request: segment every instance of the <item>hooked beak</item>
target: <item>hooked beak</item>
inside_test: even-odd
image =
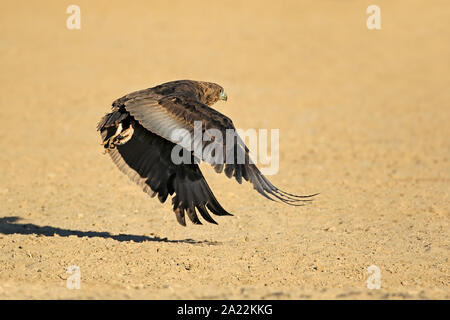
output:
[[[220,93],[219,98],[220,99],[226,101],[227,101],[227,95],[223,89]]]

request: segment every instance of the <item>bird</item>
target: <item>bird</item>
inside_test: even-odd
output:
[[[157,196],[162,204],[171,196],[173,209],[179,225],[186,226],[186,215],[193,224],[202,224],[197,213],[209,223],[217,224],[210,213],[219,216],[233,216],[222,207],[214,195],[200,169],[199,162],[209,162],[217,173],[224,172],[228,178],[234,178],[240,185],[243,180],[250,182],[258,193],[270,200],[277,201],[293,206],[301,206],[318,194],[298,195],[288,193],[274,186],[260,171],[250,158],[248,149],[236,132],[230,143],[216,139],[201,142],[204,147],[213,145],[227,157],[227,161],[220,161],[194,152],[194,142],[182,144],[183,134],[176,137],[175,132],[184,132],[184,137],[188,136],[192,138],[195,122],[202,124],[202,133],[212,129],[224,134],[237,131],[231,119],[210,107],[219,100],[227,101],[228,97],[222,86],[212,82],[189,80],[176,80],[130,93],[114,101],[110,112],[103,116],[96,126],[100,133],[104,150],[120,170],[152,197]],[[172,154],[176,145],[188,156],[189,160],[181,163],[174,162]],[[228,161],[229,155],[234,161]],[[241,155],[241,159],[237,159],[237,155]]]

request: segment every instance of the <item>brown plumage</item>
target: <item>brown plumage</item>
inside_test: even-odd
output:
[[[196,211],[208,222],[216,223],[208,212],[218,215],[231,215],[219,203],[213,194],[200,170],[196,160],[209,162],[219,174],[222,170],[230,178],[234,177],[240,184],[244,180],[249,181],[260,194],[271,200],[278,200],[290,205],[299,205],[315,195],[299,196],[287,193],[273,186],[251,161],[248,149],[236,133],[232,145],[213,140],[200,142],[204,148],[211,144],[218,144],[223,151],[224,158],[229,154],[233,155],[235,160],[238,154],[243,155],[244,162],[221,163],[209,158],[199,158],[194,156],[194,147],[174,140],[174,132],[182,128],[187,135],[193,136],[195,121],[201,121],[203,133],[208,129],[218,129],[225,137],[227,129],[235,130],[232,120],[210,107],[220,99],[228,99],[222,87],[213,83],[188,80],[178,80],[131,93],[113,102],[112,111],[104,116],[96,127],[100,131],[105,149],[119,169],[151,196],[156,196],[163,203],[171,194],[173,207],[178,222],[185,227],[185,213],[194,224],[201,224]],[[173,164],[171,157],[172,150],[178,142],[190,156],[191,163]]]

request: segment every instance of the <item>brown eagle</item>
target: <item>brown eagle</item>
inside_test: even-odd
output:
[[[201,142],[204,147],[211,143],[223,149],[224,158],[231,154],[231,159],[237,160],[237,154],[243,154],[243,161],[217,161],[194,154],[193,144],[182,144],[182,150],[189,154],[191,162],[175,163],[172,159],[172,153],[175,147],[180,145],[180,140],[173,133],[179,129],[191,136],[194,132],[194,122],[200,122],[203,134],[209,129],[215,129],[224,134],[231,129],[234,133],[235,129],[232,120],[210,107],[218,100],[227,100],[227,95],[220,85],[208,82],[188,80],[178,80],[128,94],[113,102],[112,111],[104,116],[97,125],[97,130],[100,131],[104,147],[117,167],[152,197],[156,195],[163,204],[169,195],[173,195],[172,200],[173,208],[178,222],[185,227],[185,213],[194,224],[201,224],[196,211],[208,222],[217,224],[210,215],[209,211],[216,215],[231,215],[217,201],[198,166],[199,161],[209,162],[218,173],[224,171],[227,177],[236,179],[238,183],[242,183],[242,179],[249,181],[260,194],[273,201],[278,200],[290,205],[298,205],[316,195],[297,196],[278,189],[260,172],[249,156],[249,150],[236,133],[231,143],[213,139]]]

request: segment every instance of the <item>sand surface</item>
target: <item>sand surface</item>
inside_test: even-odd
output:
[[[425,298],[450,299],[450,59],[450,4],[447,0],[425,1],[375,1],[381,8],[382,30],[366,29],[366,7],[374,1],[172,1],[74,1],[1,1],[0,10],[0,298],[185,298],[276,298],[287,299],[310,298]],[[169,202],[163,205],[143,193],[103,155],[95,123],[108,111],[113,100],[129,92],[172,80],[185,78],[217,82],[226,88],[229,99],[215,107],[233,119],[237,128],[280,128],[280,171],[269,179],[280,188],[299,194],[322,193],[312,205],[295,208],[265,200],[247,184],[240,185],[202,165],[204,173],[217,198],[234,217],[216,217],[220,225],[178,226]],[[81,30],[66,29],[66,7],[73,2],[81,7]],[[67,267],[73,265],[81,267],[81,290],[66,289]],[[381,273],[381,290],[366,288],[368,266],[378,266]]]

